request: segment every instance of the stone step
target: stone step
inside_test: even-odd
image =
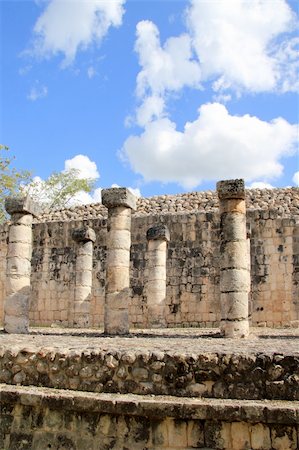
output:
[[[86,333],[82,335],[73,335],[68,331],[60,332],[52,330],[52,334],[38,331],[29,335],[13,335],[1,334],[0,359],[0,383],[29,385],[94,392],[170,395],[181,397],[196,397],[242,399],[299,400],[299,369],[298,334],[288,335],[286,330],[280,331],[281,335],[265,338],[253,335],[251,339],[243,340],[224,339],[208,335],[204,337],[201,330],[172,331],[166,329],[167,336],[149,334],[110,338],[99,333]],[[196,332],[201,334],[197,339]]]
[[[298,448],[299,430],[299,402],[295,401],[243,400],[183,398],[146,395],[95,393],[27,386],[16,386],[0,384],[1,423],[0,448],[5,449],[17,448],[39,450],[64,448],[76,450],[86,449],[90,450],[151,449],[218,449],[242,450],[249,449],[276,449],[285,450]],[[13,445],[18,442],[23,442],[20,448]]]

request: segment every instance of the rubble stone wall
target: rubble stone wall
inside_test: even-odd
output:
[[[130,283],[132,294],[130,305],[130,327],[145,327],[147,323],[146,281],[148,276],[146,231],[151,227],[158,224],[168,225],[171,240],[168,244],[167,269],[166,318],[168,326],[200,326],[204,327],[219,326],[220,315],[219,266],[219,222],[218,201],[214,192],[185,194],[178,196],[163,196],[150,199],[140,199],[132,219],[132,238]],[[246,191],[247,213],[247,225],[250,236],[251,258],[251,276],[250,317],[252,325],[283,326],[299,326],[299,189],[288,189]],[[33,227],[32,288],[30,311],[30,325],[50,325],[54,323],[68,326],[75,294],[75,274],[78,245],[72,238],[72,231],[84,225],[92,227],[96,234],[93,259],[93,281],[91,299],[91,327],[103,326],[106,259],[107,210],[101,205],[90,205],[45,215],[38,219]],[[0,321],[3,315],[3,300],[5,296],[5,281],[8,225],[4,224],[0,232]]]

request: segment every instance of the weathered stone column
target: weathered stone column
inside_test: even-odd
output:
[[[78,327],[88,327],[90,324],[90,305],[92,286],[92,271],[93,249],[93,244],[96,238],[94,230],[89,227],[84,227],[79,229],[75,229],[72,234],[73,239],[78,243],[78,252],[76,260],[76,276],[75,291],[73,313],[73,326]]]
[[[125,334],[129,332],[129,322],[128,309],[130,293],[130,258],[131,236],[131,210],[136,208],[136,197],[126,188],[110,188],[102,191],[102,203],[108,208],[107,241],[106,285],[104,320],[104,329],[107,334]]]
[[[170,236],[167,226],[163,225],[157,225],[147,230],[148,250],[148,261],[147,265],[149,272],[148,280],[146,289],[148,312],[148,323],[151,328],[159,328],[166,327],[165,307],[166,291],[166,271],[167,249],[167,242],[169,242]]]
[[[11,224],[9,230],[9,237],[7,259],[6,296],[4,307],[4,328],[7,333],[28,333],[29,325],[29,303],[31,288],[30,282],[32,247],[32,226],[33,216],[38,215],[38,206],[29,196],[21,198],[17,197],[16,198],[10,197],[5,200],[5,209],[11,216]]]
[[[246,215],[245,196],[244,179],[221,181],[217,183],[217,190],[220,203],[220,229],[221,233],[220,254],[220,302],[221,300],[222,330],[227,337],[239,338],[248,336],[249,332],[248,311],[248,300],[250,281],[250,276],[248,260],[248,249],[246,225]]]

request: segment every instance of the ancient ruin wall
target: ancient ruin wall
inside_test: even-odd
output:
[[[130,319],[132,327],[147,327],[147,303],[145,285],[148,276],[146,231],[153,225],[161,222],[169,227],[171,239],[168,246],[166,311],[168,326],[218,326],[220,318],[219,289],[219,223],[218,200],[215,192],[193,193],[174,196],[163,196],[139,200],[137,210],[132,219],[131,276],[132,298],[130,304]],[[251,290],[250,303],[251,323],[272,326],[299,326],[299,189],[251,190],[246,192],[248,232],[251,236]],[[30,311],[31,325],[50,325],[54,323],[68,326],[74,298],[77,245],[72,238],[72,230],[88,224],[96,233],[93,262],[93,283],[91,305],[91,326],[103,326],[105,287],[106,240],[107,228],[106,209],[100,204],[80,207],[44,215],[34,225],[34,238],[32,266],[32,297]],[[5,282],[7,242],[7,224],[1,228],[0,237],[0,304],[5,297]],[[3,310],[1,305],[0,316]]]

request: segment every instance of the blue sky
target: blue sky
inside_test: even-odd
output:
[[[139,189],[143,196],[197,190],[214,189],[216,180],[244,176],[247,186],[293,186],[299,184],[298,127],[298,65],[299,58],[298,3],[281,0],[191,0],[187,1],[157,0],[49,0],[23,1],[1,0],[1,118],[0,141],[11,148],[16,167],[33,171],[33,175],[45,179],[54,171],[61,171],[71,167],[81,170],[81,176],[97,177],[97,188],[118,185]],[[99,190],[91,197],[82,196],[82,201],[99,200]]]

